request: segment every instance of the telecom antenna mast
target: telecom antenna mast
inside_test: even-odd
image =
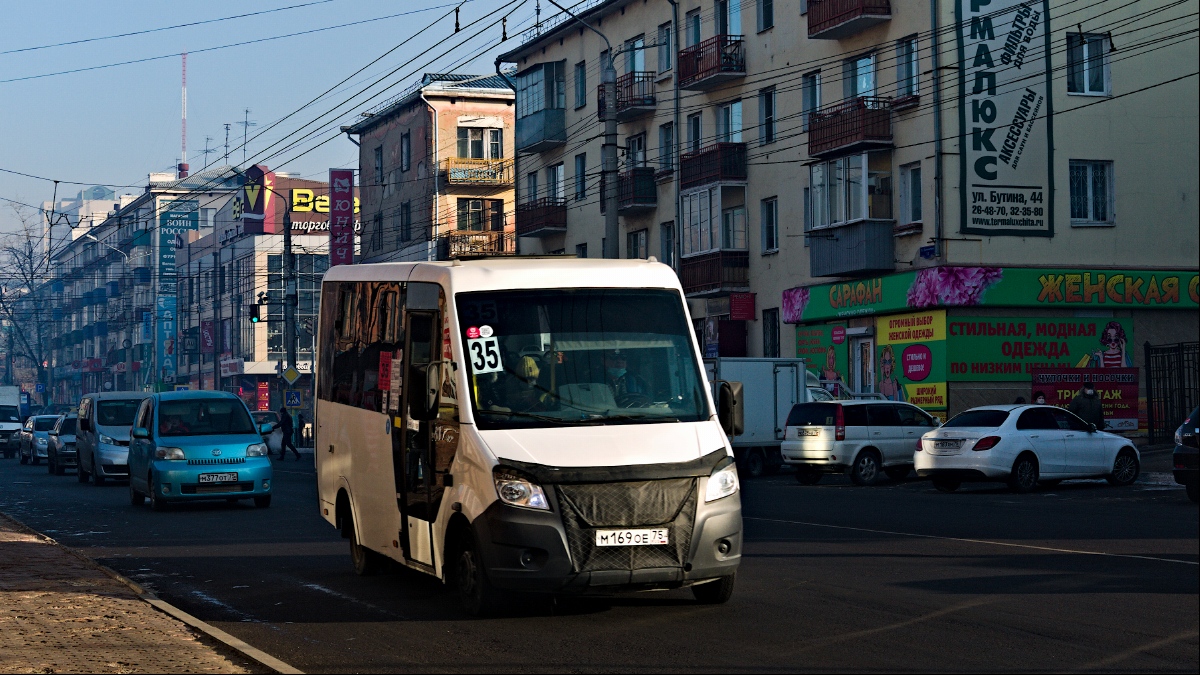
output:
[[[189,174],[189,166],[187,162],[187,52],[182,53],[182,104],[181,133],[181,159],[178,165],[178,178],[186,178]]]

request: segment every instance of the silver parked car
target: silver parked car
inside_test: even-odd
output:
[[[78,416],[74,412],[60,417],[53,428],[48,432],[49,436],[47,451],[47,462],[49,474],[62,475],[67,468],[77,468],[76,433]]]
[[[96,485],[101,485],[108,479],[124,480],[128,478],[128,457],[130,441],[130,433],[134,418],[141,403],[149,394],[134,392],[114,392],[86,394],[81,401],[78,410],[77,448],[78,452],[78,480],[82,483],[90,479]]]
[[[28,418],[20,433],[19,446],[19,463],[24,464],[37,464],[47,457],[47,450],[49,438],[49,432],[57,422],[59,415],[38,415]]]

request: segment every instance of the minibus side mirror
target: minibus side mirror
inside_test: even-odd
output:
[[[131,437],[137,439],[150,439],[150,434],[148,429],[141,427],[134,427],[131,431]]]
[[[440,401],[441,374],[442,362],[434,362],[428,364],[413,367],[418,380],[413,383],[412,394],[409,399],[409,415],[411,419],[422,421],[431,420],[437,417]]]
[[[741,435],[744,430],[743,386],[741,382],[718,381],[718,419],[727,436],[731,437]]]

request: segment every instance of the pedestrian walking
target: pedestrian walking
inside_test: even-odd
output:
[[[1045,394],[1041,391],[1035,391],[1034,394],[1034,403],[1040,405],[1045,405],[1046,401]]]
[[[297,460],[300,460],[300,455],[293,442],[293,424],[291,416],[286,407],[281,407],[278,413],[280,417],[280,428],[282,435],[280,460],[282,461],[286,456],[287,449],[290,448],[295,455]]]
[[[1084,421],[1095,425],[1097,430],[1103,430],[1105,425],[1102,402],[1097,395],[1091,380],[1085,380],[1081,389],[1072,400],[1068,409]]]
[[[306,444],[305,431],[306,420],[302,412],[297,412],[297,421],[295,434],[298,442],[301,444]]]

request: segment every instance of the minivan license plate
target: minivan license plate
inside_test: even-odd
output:
[[[651,545],[665,545],[669,543],[669,530],[665,528],[655,528],[653,529],[616,530],[597,530],[596,535],[596,546],[628,546]]]
[[[199,483],[213,483],[236,482],[238,479],[238,475],[235,471],[230,473],[216,473],[200,474],[198,478]]]

